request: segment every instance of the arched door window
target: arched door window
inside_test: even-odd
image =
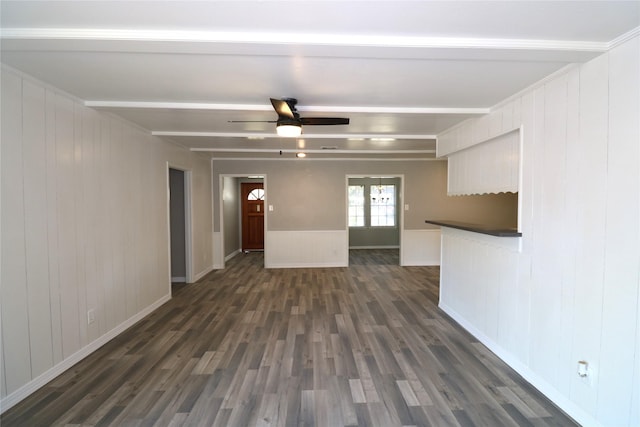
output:
[[[254,189],[247,195],[247,200],[264,200],[264,190],[259,188],[255,189]]]

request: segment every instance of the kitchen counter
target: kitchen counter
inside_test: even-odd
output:
[[[447,227],[494,236],[501,237],[521,237],[522,233],[518,232],[516,228],[504,228],[480,224],[476,224],[453,221],[441,220],[426,220],[425,223]]]

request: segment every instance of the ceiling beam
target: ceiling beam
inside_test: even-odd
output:
[[[276,152],[291,153],[302,152],[315,154],[320,153],[329,154],[327,153],[342,154],[433,154],[437,151],[433,149],[417,150],[373,150],[351,149],[308,149],[304,148],[286,149],[285,148],[281,149],[253,149],[231,148],[190,148],[190,151],[199,152],[216,152],[259,153],[271,153]]]
[[[608,42],[560,40],[550,40],[494,38],[452,37],[409,36],[396,36],[372,34],[339,34],[288,32],[205,31],[133,29],[95,28],[5,28],[0,30],[1,39],[26,40],[60,40],[170,42],[205,43],[239,43],[252,44],[301,45],[318,46],[420,48],[443,49],[491,49],[588,51],[605,52],[609,47]]]
[[[175,102],[120,101],[110,101],[88,100],[84,102],[85,106],[93,108],[138,109],[190,110],[205,110],[252,111],[273,111],[273,106],[269,104],[242,104]],[[457,115],[461,114],[468,115],[480,115],[490,113],[490,108],[478,107],[396,107],[371,106],[296,106],[297,111],[304,112],[318,112],[392,114],[446,114]]]
[[[335,134],[307,134],[305,133],[297,139],[341,139],[360,140],[369,139],[378,140],[382,139],[387,140],[435,140],[438,135],[430,134],[384,134],[380,133],[376,134],[351,134],[347,133]],[[260,139],[274,138],[281,139],[283,138],[274,133],[238,132],[198,132],[176,131],[152,131],[151,134],[155,136],[192,137],[222,137],[237,138]]]

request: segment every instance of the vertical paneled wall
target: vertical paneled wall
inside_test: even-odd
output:
[[[484,122],[512,121],[517,110],[523,135],[521,209],[522,248],[509,257],[508,267],[500,264],[505,258],[503,252],[477,242],[472,232],[443,239],[441,305],[566,411],[585,425],[622,426],[640,426],[639,404],[640,374],[640,183],[640,38],[636,37],[605,54],[541,85],[493,111]],[[589,362],[589,378],[583,379],[576,374],[579,359]],[[496,297],[482,299],[482,306],[469,297],[475,292]],[[518,325],[517,333],[504,333],[511,325]],[[486,127],[471,123],[470,129]]]
[[[167,161],[192,170],[194,175],[193,196],[194,272],[205,272],[212,266],[211,179],[209,163],[178,147],[171,146],[120,120],[84,107],[80,102],[8,69],[2,68],[1,190],[2,224],[1,282],[0,291],[2,342],[1,406],[4,411],[62,369],[77,361],[122,328],[170,297],[167,204]],[[88,310],[94,310],[95,321],[88,323]]]
[[[517,193],[519,186],[520,154],[520,131],[512,131],[486,141],[481,142],[463,150],[457,151],[448,155],[448,195],[464,195],[498,193],[506,192]]]

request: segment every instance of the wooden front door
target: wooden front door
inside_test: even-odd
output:
[[[242,214],[242,251],[257,250],[264,250],[264,194],[263,183],[241,183]]]

